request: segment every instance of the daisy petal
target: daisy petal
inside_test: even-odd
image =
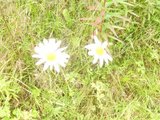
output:
[[[108,54],[106,54],[107,59],[111,61],[114,59]]]
[[[60,48],[61,42],[61,41],[58,41],[56,44],[57,49],[59,46]]]
[[[89,51],[88,54],[89,56],[93,56],[94,54],[94,52],[93,51]]]
[[[108,46],[108,42],[106,40],[103,44],[102,42],[102,47],[105,48]]]
[[[71,57],[67,54],[65,53],[61,54],[64,56],[62,57],[69,59]]]
[[[94,57],[94,60],[92,62],[93,64],[97,63],[98,59],[98,57]]]
[[[110,63],[108,62],[108,58],[106,57],[104,57],[104,60],[106,64]]]
[[[44,38],[43,42],[46,46],[49,42],[45,39]]]
[[[44,44],[40,43],[38,45],[39,48],[43,47],[43,45]]]
[[[60,65],[60,67],[61,65],[64,69],[66,65],[63,61],[59,63]]]
[[[34,49],[35,52],[38,53],[41,51],[41,47],[37,47],[37,45]]]
[[[41,58],[41,55],[35,54],[31,56],[34,58]]]
[[[58,49],[57,52],[61,52],[67,49],[67,47],[65,47]]]
[[[54,65],[55,70],[58,74],[60,71],[59,66],[58,65]]]
[[[88,44],[90,45],[86,45],[85,48],[89,50],[94,49],[95,48],[95,44]]]
[[[49,38],[49,43],[50,45],[54,45],[55,43],[55,39],[51,38],[50,40]]]
[[[52,65],[50,65],[50,70],[52,70],[54,66]]]
[[[43,71],[46,71],[48,69],[49,65],[50,64],[46,63],[44,65]]]
[[[100,45],[101,43],[98,38],[97,36],[93,36],[93,38],[95,42],[95,44]]]
[[[99,61],[100,67],[104,66],[103,65],[103,58],[100,58]]]
[[[45,60],[41,59],[37,62],[36,61],[36,65],[39,65],[45,62]]]

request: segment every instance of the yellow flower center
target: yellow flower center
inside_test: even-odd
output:
[[[51,53],[47,55],[47,60],[51,62],[56,60],[57,57],[55,53]]]
[[[106,52],[105,51],[102,47],[98,47],[96,50],[96,53],[101,56],[102,55]]]

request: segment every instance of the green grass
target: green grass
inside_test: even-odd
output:
[[[0,1],[0,89],[0,119],[5,120],[160,120],[160,33],[160,0],[110,0],[98,2],[97,0],[60,0],[7,0],[5,1]],[[36,61],[31,57],[34,52],[34,46],[43,40],[43,38],[49,38],[52,37],[62,40],[64,45],[68,46],[67,52],[72,55],[66,69],[62,70],[60,74],[57,74],[53,71],[42,72],[42,67],[37,67],[35,64]],[[84,46],[92,41],[91,36],[96,28],[99,32],[98,36],[103,40],[108,39],[112,44],[110,50],[113,57],[113,62],[100,69],[98,66],[91,64],[92,60],[87,54]],[[98,25],[92,26],[97,17],[103,20]],[[88,10],[89,6],[96,6],[97,10]],[[105,11],[104,17],[100,14]]]

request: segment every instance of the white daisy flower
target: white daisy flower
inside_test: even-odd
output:
[[[94,42],[96,43],[87,45],[84,47],[89,50],[88,55],[95,57],[94,58],[93,62],[92,63],[94,64],[98,62],[99,59],[100,68],[101,67],[102,67],[105,61],[106,64],[108,64],[108,62],[113,60],[111,55],[106,51],[106,48],[108,44],[107,41],[103,43],[102,43],[98,40],[97,36],[93,36]]]
[[[37,65],[43,64],[44,62],[44,67],[43,69],[44,71],[48,69],[49,67],[51,71],[54,68],[55,71],[58,72],[60,71],[60,66],[65,67],[67,62],[68,62],[68,60],[70,56],[63,51],[67,48],[66,47],[62,48],[60,48],[61,42],[62,41],[57,41],[53,38],[50,39],[46,40],[47,39],[42,40],[44,41],[40,43],[34,48],[36,49],[34,49],[36,54],[35,54],[31,57],[36,58],[40,59],[39,60],[36,64]]]

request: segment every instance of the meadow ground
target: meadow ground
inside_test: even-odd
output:
[[[160,32],[160,0],[101,0],[0,0],[0,119],[5,120],[160,120]],[[71,55],[69,62],[66,67],[58,74],[53,71],[48,70],[43,73],[42,66],[35,66],[36,60],[31,57],[34,52],[34,47],[45,38],[50,38],[52,37],[62,40],[64,46],[68,46],[67,52]],[[92,42],[91,36],[96,29],[99,31],[98,36],[102,41],[107,40],[112,44],[109,48],[113,58],[111,63],[101,68],[97,65],[92,65],[92,58],[88,56],[84,46]]]

